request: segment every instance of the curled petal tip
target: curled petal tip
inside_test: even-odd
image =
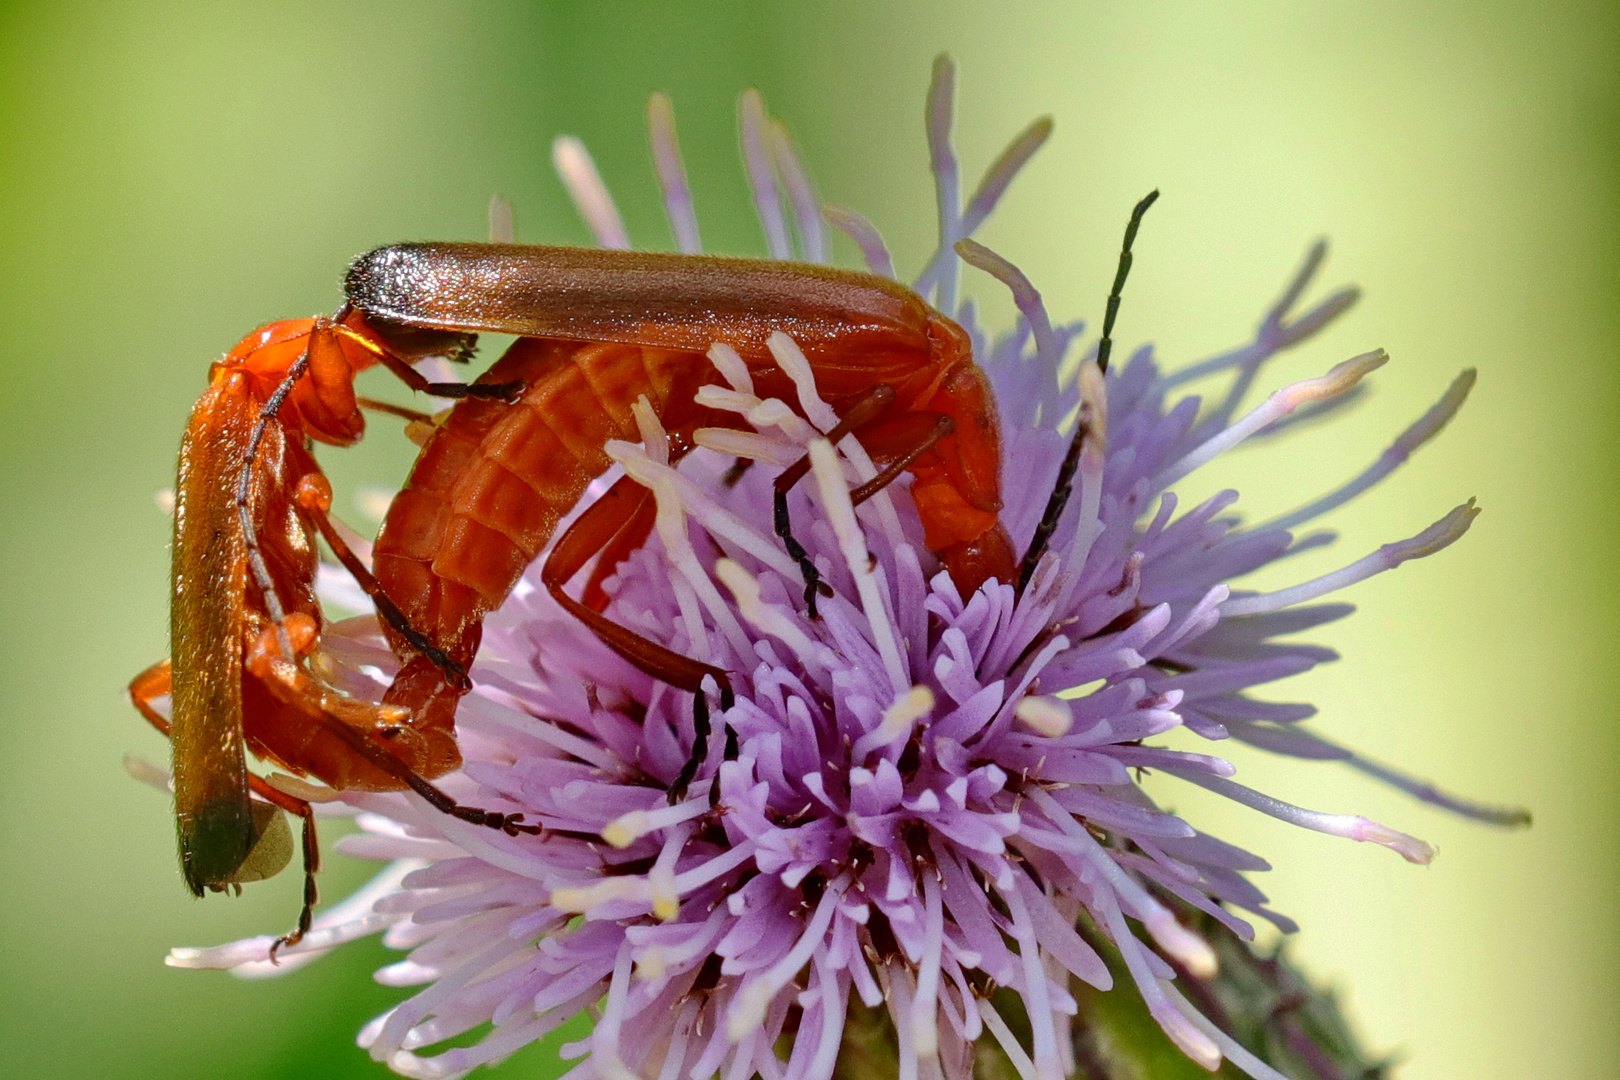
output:
[[[1387,363],[1390,358],[1384,349],[1376,349],[1339,363],[1323,376],[1297,384],[1289,389],[1299,402],[1323,399],[1336,396],[1348,390],[1368,374]]]
[[[1353,839],[1379,844],[1399,854],[1409,862],[1420,865],[1428,865],[1439,852],[1432,844],[1374,821],[1365,819],[1352,834]]]
[[[1388,545],[1387,550],[1394,566],[1410,559],[1425,557],[1437,553],[1463,537],[1481,511],[1473,498],[1456,507],[1441,519],[1422,532],[1408,540]]]

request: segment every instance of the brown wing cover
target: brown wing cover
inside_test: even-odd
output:
[[[172,574],[171,653],[173,670],[172,747],[178,834],[183,875],[193,894],[231,882],[257,837],[250,809],[242,733],[243,598],[246,587],[246,552],[235,508],[235,488],[256,412],[249,396],[229,378],[216,380],[196,404],[182,443],[176,488]]]
[[[930,350],[928,306],[908,288],[884,277],[817,265],[721,257],[563,247],[461,243],[415,243],[380,248],[354,261],[344,282],[350,302],[367,313],[416,326],[582,341],[610,341],[702,353],[718,340],[734,347],[752,367],[774,364],[765,343],[772,332],[784,331],[816,362],[822,379],[841,366],[860,371],[865,386],[913,371]]]

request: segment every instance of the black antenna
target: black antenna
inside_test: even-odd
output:
[[[1134,208],[1126,228],[1115,279],[1107,302],[1101,339],[1099,343],[1097,360],[1100,371],[1106,375],[1112,346],[1112,334],[1121,300],[1122,291],[1133,262],[1132,248],[1143,217],[1148,209],[1157,199],[1160,193],[1156,188],[1139,201]]]
[[[1062,463],[1048,503],[1021,564],[1017,591],[1021,596],[1045,550],[1072,493],[1072,482],[1083,444],[1090,430],[1083,403],[1076,430]],[[1132,248],[1143,217],[1160,195],[1157,188],[1141,199],[1133,209],[1126,228],[1115,278],[1107,300],[1102,335],[1098,346],[1097,359],[1099,370],[1106,375],[1112,347],[1112,333],[1120,304],[1122,292],[1133,262]]]
[[[278,413],[297,382],[308,370],[310,359],[307,347],[262,407],[253,426],[239,471],[235,491],[234,502],[250,572],[261,590],[267,611],[274,625],[276,638],[284,660],[294,663],[295,657],[285,625],[286,614],[259,545],[250,502],[252,475],[268,426],[275,421]]]

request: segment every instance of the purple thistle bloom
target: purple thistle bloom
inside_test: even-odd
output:
[[[974,1041],[989,1033],[1023,1077],[1055,1080],[1072,1072],[1070,977],[1107,990],[1112,976],[1087,936],[1107,938],[1166,1035],[1206,1069],[1227,1057],[1255,1078],[1281,1076],[1210,1023],[1176,990],[1176,978],[1212,976],[1216,954],[1166,906],[1172,896],[1252,939],[1244,911],[1294,930],[1244,875],[1269,864],[1156,807],[1132,771],[1157,770],[1306,828],[1386,846],[1414,863],[1432,858],[1430,845],[1365,818],[1305,810],[1237,784],[1226,760],[1155,744],[1176,727],[1294,757],[1341,760],[1426,800],[1496,824],[1523,823],[1523,812],[1471,805],[1356,755],[1301,726],[1314,708],[1252,700],[1245,691],[1334,658],[1330,650],[1281,639],[1350,613],[1322,596],[1456,541],[1477,513],[1472,503],[1332,574],[1269,594],[1235,589],[1242,576],[1332,537],[1290,533],[1372,486],[1449,421],[1474,381],[1468,371],[1363,474],[1307,506],[1265,525],[1240,525],[1230,490],[1188,509],[1177,505],[1176,483],[1243,439],[1333,411],[1386,356],[1367,352],[1237,413],[1268,359],[1315,333],[1356,300],[1351,288],[1295,313],[1326,252],[1319,242],[1246,346],[1167,376],[1145,347],[1103,376],[1077,324],[1053,325],[1032,285],[1012,265],[968,240],[1051,129],[1037,121],[997,160],[963,210],[949,134],[953,71],[940,62],[928,112],[943,237],[916,289],[968,329],[1000,404],[1008,478],[1003,520],[1019,548],[1032,536],[1076,422],[1087,425],[1072,501],[1026,591],[993,582],[963,598],[929,555],[903,479],[856,509],[848,490],[876,473],[857,438],[821,439],[836,421],[792,339],[778,333],[772,351],[797,385],[797,402],[758,399],[743,364],[722,345],[709,354],[729,386],[703,389],[704,404],[738,413],[753,431],[705,430],[677,471],[653,411],[639,409],[643,442],[608,445],[618,466],[657,495],[656,534],[609,579],[610,617],[677,651],[730,671],[737,694],[684,801],[665,797],[694,745],[692,698],[631,667],[553,603],[534,573],[489,622],[457,724],[466,768],[444,782],[456,797],[544,823],[546,837],[508,837],[443,816],[412,795],[336,793],[279,777],[286,790],[362,812],[342,851],[391,863],[369,888],[323,914],[277,972],[370,932],[410,955],[378,973],[384,983],[423,989],[365,1027],[360,1043],[401,1075],[446,1078],[498,1060],[589,1010],[594,1032],[563,1051],[582,1078],[825,1080],[833,1071],[851,998],[889,1010],[900,1037],[900,1077],[968,1078]],[[743,154],[773,257],[823,261],[828,247],[815,194],[783,131],[751,91],[742,101]],[[371,618],[344,622],[326,636],[322,672],[357,693],[377,697],[394,664]],[[770,531],[771,477],[808,451],[814,470],[791,498],[795,530],[835,593],[808,619],[798,568]],[[601,244],[627,246],[623,224],[582,145],[559,139],[553,159]],[[695,252],[700,239],[665,100],[651,107],[654,156],[679,247]],[[959,255],[1010,287],[1022,317],[993,340],[957,296]],[[212,949],[174,951],[171,964],[271,974],[264,937]],[[825,217],[856,239],[874,273],[894,272],[881,238],[858,213],[835,207]],[[1029,1018],[1031,1045],[1020,1045],[988,999],[992,986],[1016,990]],[[1212,406],[1174,393],[1183,382],[1229,372],[1234,386]],[[470,1047],[433,1047],[485,1024],[490,1030]],[[729,487],[722,478],[739,457],[762,463]]]

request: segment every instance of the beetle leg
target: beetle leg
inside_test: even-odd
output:
[[[874,458],[890,460],[874,477],[850,491],[852,505],[859,506],[893,482],[924,453],[955,431],[955,421],[946,414],[917,412],[905,414],[861,432],[863,445]]]
[[[375,350],[378,360],[412,390],[438,397],[451,399],[484,398],[515,402],[523,395],[527,384],[522,380],[498,383],[431,382],[402,358],[387,350]]]
[[[807,453],[774,480],[774,527],[789,555],[798,563],[805,582],[804,596],[810,618],[817,619],[816,594],[832,595],[830,588],[820,581],[819,573],[807,552],[792,534],[787,498],[788,492],[809,473],[810,460]],[[848,434],[865,426],[883,412],[893,401],[895,392],[892,386],[880,382],[869,389],[824,436],[835,445]]]
[[[322,329],[357,346],[374,357],[412,390],[443,398],[491,398],[515,402],[525,390],[527,384],[521,380],[504,383],[490,383],[432,382],[416,370],[411,363],[392,348],[362,334],[343,322],[351,309],[346,304],[334,320],[322,320]],[[416,358],[425,358],[434,353],[420,352]],[[450,358],[465,360],[470,353]]]
[[[433,414],[400,406],[380,400],[362,396],[356,398],[356,403],[361,407],[374,411],[398,417],[412,423],[431,423],[433,419]]]
[[[568,595],[563,588],[593,556],[601,554],[590,584],[596,585],[629,551],[646,539],[657,506],[650,492],[628,477],[623,477],[576,519],[555,544],[542,570],[542,582],[556,602],[590,629],[602,642],[646,674],[694,694],[694,742],[692,754],[669,789],[671,803],[680,801],[706,755],[711,720],[703,681],[711,676],[719,687],[722,709],[731,708],[731,689],[727,671],[690,658],[646,638],[606,617],[597,609]]]
[[[708,755],[708,744],[711,731],[711,717],[706,694],[700,689],[693,696],[694,722],[693,726],[694,738],[692,751],[668,790],[668,802],[673,806],[684,800],[691,782]],[[712,795],[717,795],[719,786],[717,777],[710,790]]]
[[[728,724],[725,729],[725,746],[723,756],[723,761],[736,761],[740,755],[740,747],[735,729]],[[718,810],[720,806],[720,785],[717,777],[709,790],[709,804],[711,810]]]
[[[298,920],[294,930],[277,938],[270,946],[269,959],[272,964],[278,964],[277,953],[281,948],[297,945],[311,928],[314,907],[319,898],[316,876],[320,868],[320,856],[314,812],[311,803],[278,790],[261,777],[249,774],[249,784],[255,795],[302,820],[301,842],[304,878],[303,900]]]
[[[510,835],[525,834],[540,835],[542,826],[522,824],[523,814],[508,814],[464,806],[420,775],[378,742],[376,733],[385,732],[391,714],[397,713],[399,722],[408,719],[408,711],[399,706],[379,705],[353,699],[326,687],[299,665],[276,656],[268,657],[250,647],[247,670],[259,678],[276,698],[298,708],[374,767],[417,793],[442,812],[471,823],[498,829]],[[273,642],[267,632],[260,635],[266,647]]]
[[[405,437],[419,448],[424,446],[438,426],[448,415],[448,409],[435,414],[409,408],[367,397],[356,396],[356,404],[361,408],[397,417],[406,421],[403,430]]]
[[[304,879],[304,898],[297,924],[293,931],[276,939],[270,947],[269,958],[275,964],[278,949],[297,944],[311,927],[313,906],[319,901],[316,877],[321,863],[313,808],[308,802],[279,791],[262,778],[250,773],[248,780],[252,792],[264,801],[301,818]],[[142,672],[130,682],[129,693],[134,706],[150,724],[166,737],[170,736],[171,724],[151,704],[155,699],[172,693],[172,666],[166,658]]]
[[[319,718],[323,727],[380,770],[395,778],[422,797],[440,812],[472,824],[498,829],[509,835],[541,835],[544,830],[540,824],[522,824],[523,813],[509,814],[462,805],[375,742],[363,731],[330,714]]]
[[[641,496],[636,508],[618,531],[602,549],[581,594],[580,600],[589,607],[597,611],[605,609],[609,599],[602,584],[630,555],[644,544],[656,523],[657,502],[648,490],[626,477],[616,482],[622,484],[634,484]]]
[[[312,472],[299,479],[295,497],[300,510],[315,524],[321,535],[340,562],[354,577],[361,588],[376,606],[380,616],[419,653],[442,671],[451,685],[460,690],[470,689],[471,684],[465,668],[439,648],[424,634],[413,627],[400,609],[385,593],[370,570],[355,554],[336,529],[329,516],[332,495],[330,484],[320,472]]]
[[[164,659],[138,674],[129,684],[128,693],[135,707],[150,724],[166,737],[170,736],[170,722],[152,707],[151,702],[155,699],[172,693],[172,668],[170,659]]]

